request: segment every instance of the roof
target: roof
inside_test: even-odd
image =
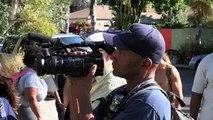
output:
[[[96,18],[99,19],[108,19],[106,20],[111,19],[113,18],[112,12],[113,11],[109,9],[109,6],[105,5],[100,5],[96,6],[96,16],[97,14]],[[69,16],[70,19],[88,19],[89,17],[90,9],[88,8],[87,8],[74,12],[70,13]]]
[[[104,5],[97,5],[96,8],[96,16],[97,14],[96,18],[98,19],[109,20],[110,18],[110,21],[113,17],[112,10],[108,7],[110,6]],[[86,8],[75,12],[73,12],[69,14],[69,18],[72,20],[79,19],[87,19],[89,18],[89,14],[90,10],[89,8]],[[150,17],[154,19],[160,19],[162,16],[158,14],[157,13],[152,7],[151,5],[148,5],[146,11],[147,12],[142,12],[141,16],[142,15],[143,16]]]

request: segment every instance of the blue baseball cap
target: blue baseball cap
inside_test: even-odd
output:
[[[132,50],[134,52],[142,56],[142,57],[149,58],[156,64],[159,64],[161,60],[163,57],[165,50],[165,43],[164,39],[162,35],[156,27],[152,25],[148,25],[144,24],[135,23],[131,25],[127,31],[117,34],[104,33],[104,39],[106,42],[106,43],[116,47],[119,48]]]

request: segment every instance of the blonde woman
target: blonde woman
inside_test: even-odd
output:
[[[15,112],[17,115],[18,105],[17,96],[15,91],[15,87],[11,78],[15,73],[19,72],[21,67],[23,67],[22,56],[22,54],[15,54],[0,53],[0,97],[4,97],[2,99],[6,98],[5,99],[5,101],[8,101],[10,105],[6,105],[7,102],[4,102],[5,105],[3,106],[10,106],[8,107],[5,107],[5,111],[9,113],[7,113],[7,119],[15,120],[16,119]],[[10,107],[11,106],[13,110],[7,110],[11,108]],[[9,111],[11,112],[8,112]]]
[[[24,56],[23,52],[21,52],[16,54],[0,53],[0,67],[1,75],[2,75],[9,78],[13,78],[13,76],[17,73],[25,66],[23,62],[23,54]],[[15,82],[14,80],[13,83]]]

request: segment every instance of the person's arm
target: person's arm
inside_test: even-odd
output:
[[[92,108],[90,104],[90,94],[87,89],[81,88],[83,89],[77,89],[79,90],[75,89],[76,90],[77,90],[76,92],[72,93],[70,100],[70,107],[69,105],[71,112],[70,110],[71,118],[73,120],[73,119],[76,120],[94,120],[94,117],[92,113]],[[72,90],[74,90],[73,88]]]
[[[173,91],[172,92],[179,96],[182,100],[183,98],[182,83],[180,75],[177,69],[175,67],[173,68],[172,69],[172,73],[171,71],[172,75],[171,73],[172,88]],[[181,109],[181,107],[178,101],[175,99],[175,107],[179,109]]]
[[[25,98],[28,100],[31,108],[38,120],[42,120],[42,117],[41,112],[39,108],[38,102],[36,96],[37,98],[38,90],[37,88],[25,88],[24,93]]]
[[[59,107],[65,108],[64,103],[63,105],[63,101],[61,101],[60,97],[57,90],[56,92],[55,90],[54,95],[56,99],[56,102],[61,106]]]
[[[195,119],[196,120],[197,120],[199,110],[201,102],[202,96],[202,94],[197,94],[199,93],[192,92],[192,94],[190,104],[190,113],[191,117]]]
[[[92,84],[92,80],[94,79],[94,75],[97,67],[95,64],[91,69],[89,74],[85,77],[74,78],[70,78],[69,81],[71,85],[70,98],[70,111],[71,119],[74,120],[93,120],[95,119],[93,114],[92,113],[92,108],[90,102],[90,92]]]
[[[66,80],[63,91],[63,103],[66,108],[70,99],[70,97],[71,93],[70,95],[71,89],[71,85],[69,81],[69,79],[68,81],[66,77]]]

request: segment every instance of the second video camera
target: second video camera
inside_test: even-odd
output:
[[[36,44],[42,48],[46,49],[47,53],[49,53],[49,55],[38,55],[36,59],[36,67],[38,75],[51,74],[67,74],[67,75],[76,77],[79,76],[86,76],[89,72],[90,69],[93,64],[97,64],[97,69],[95,75],[95,76],[99,76],[103,75],[104,62],[103,61],[102,54],[99,50],[99,49],[103,49],[104,50],[108,53],[110,54],[114,51],[114,47],[109,45],[104,42],[85,42],[81,37],[77,35],[73,35],[69,37],[69,41],[74,41],[78,39],[78,42],[66,42],[66,40],[63,40],[63,37],[60,37],[53,39],[50,37],[35,33],[30,33],[26,36],[28,40],[36,41]],[[89,53],[88,54],[84,56],[81,55],[79,56],[69,54],[75,51],[79,51],[80,50],[86,51]],[[68,34],[63,34],[66,35]]]

